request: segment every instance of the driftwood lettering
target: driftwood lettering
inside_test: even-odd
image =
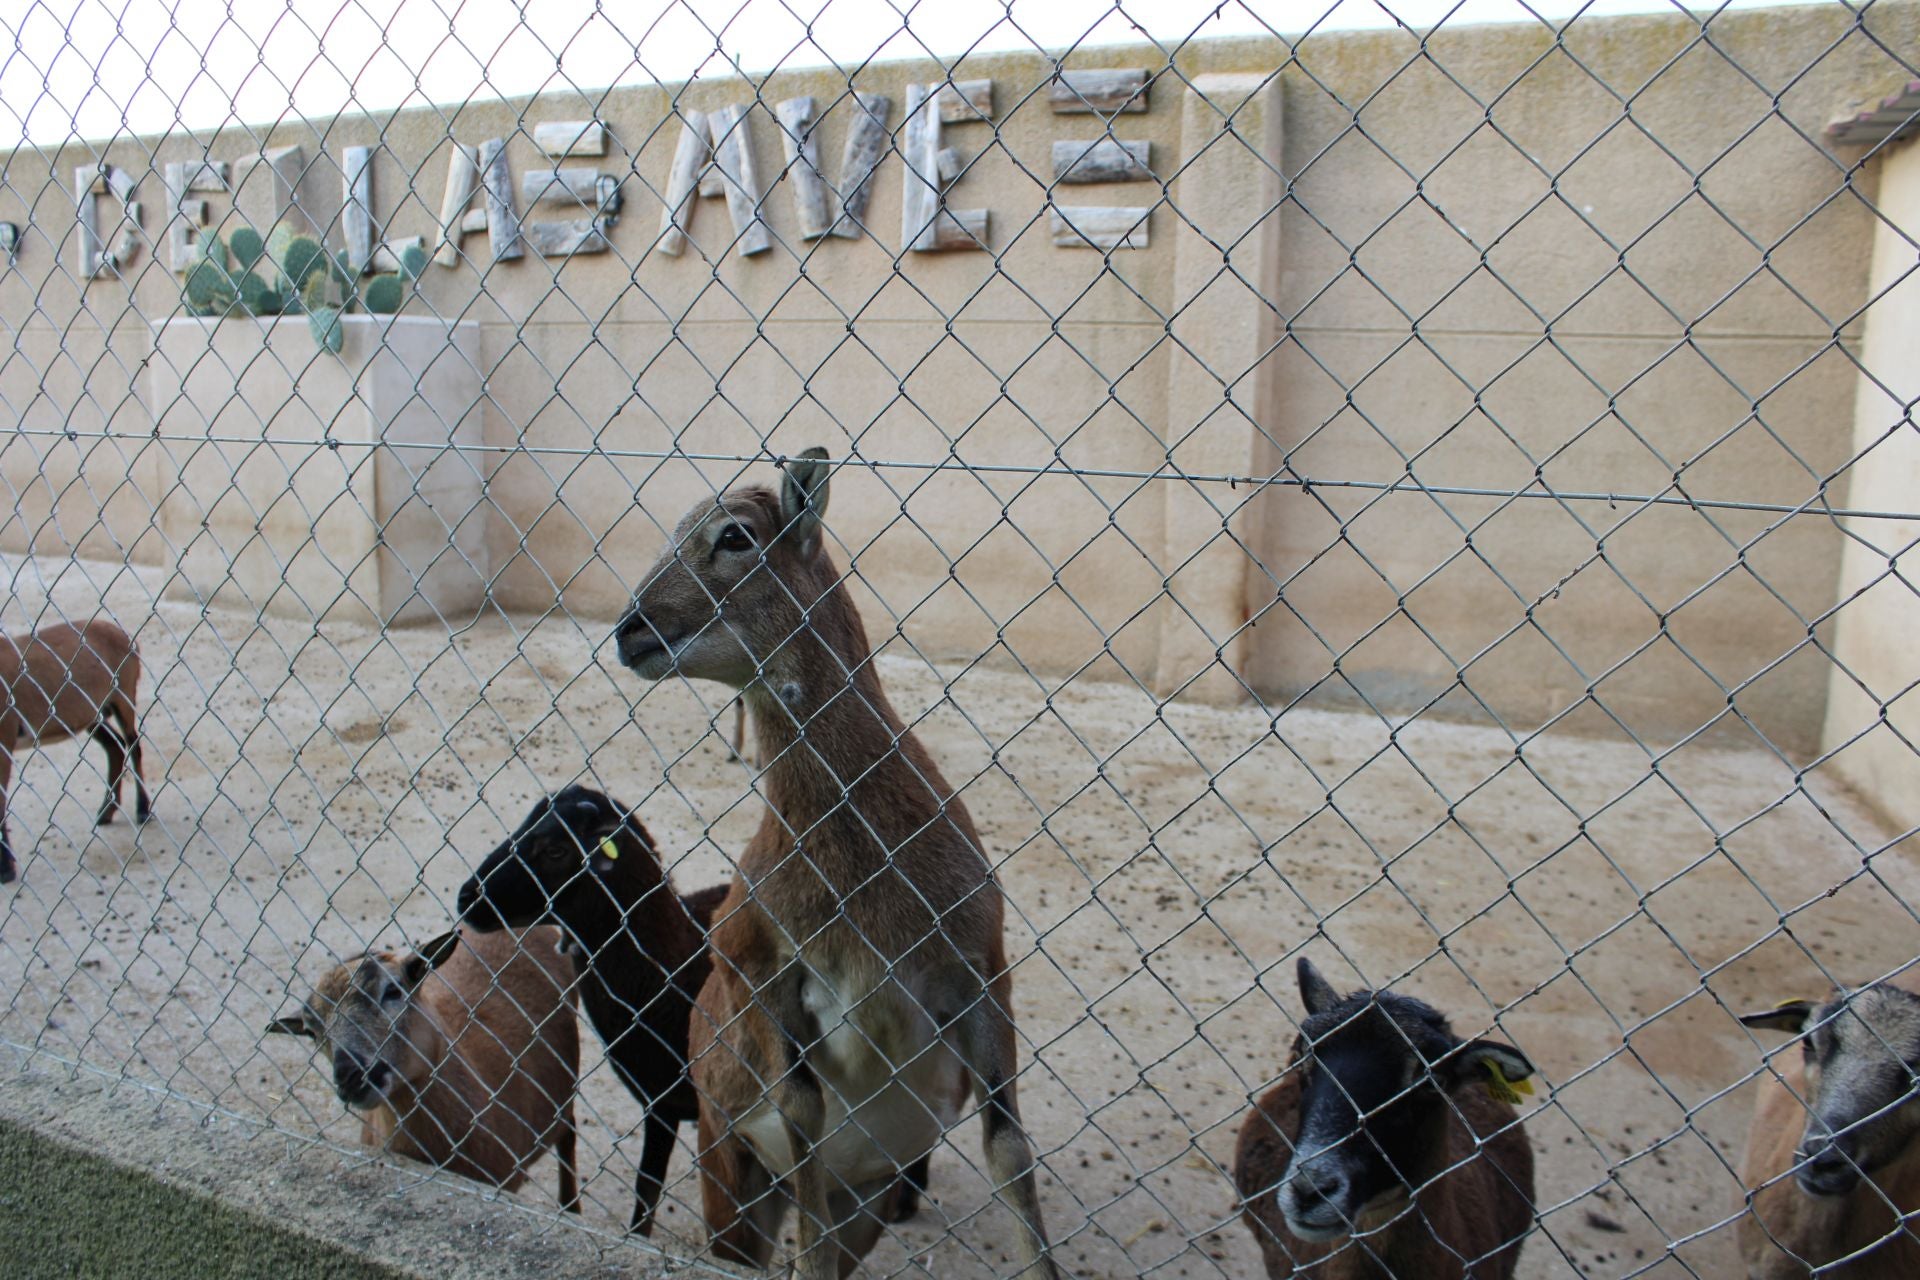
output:
[[[759,211],[760,192],[747,123],[748,108],[735,103],[708,114],[708,128],[712,143],[714,166],[722,180],[728,209],[735,233],[735,245],[741,255],[753,256],[771,248],[771,239]]]

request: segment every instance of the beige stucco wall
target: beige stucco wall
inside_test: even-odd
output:
[[[1794,79],[1852,18],[1837,5],[1715,19],[1711,49],[1687,19],[1574,24],[1558,53],[1547,30],[1455,31],[1431,39],[1432,64],[1409,60],[1411,39],[1357,40],[1311,67],[1328,92],[1289,92],[1285,158],[1298,206],[1287,215],[1281,305],[1293,338],[1274,357],[1275,464],[1310,478],[1520,489],[1538,477],[1554,490],[1652,494],[1680,490],[1695,497],[1800,504],[1847,461],[1853,368],[1832,338],[1862,304],[1873,217],[1835,158],[1809,139],[1855,95],[1879,90],[1886,76],[1862,41],[1841,40],[1834,56]],[[1826,695],[1825,660],[1806,645],[1806,623],[1831,607],[1840,536],[1828,523],[1735,512],[1330,490],[1269,492],[1249,602],[1262,612],[1251,668],[1256,684],[1282,698],[1307,689],[1404,708],[1442,697],[1455,710],[1531,726],[1556,716],[1611,733],[1611,716],[1656,744],[1735,707],[1778,745],[1810,751]],[[1914,10],[1876,10],[1897,46],[1912,46]],[[1744,72],[1783,91],[1779,116]],[[1592,685],[1606,712],[1581,701]]]
[[[1853,372],[1831,335],[1863,302],[1872,215],[1813,137],[1827,118],[1889,75],[1875,42],[1913,44],[1920,6],[1901,3],[1852,16],[1835,5],[1723,15],[1709,48],[1684,16],[1577,22],[1559,53],[1542,27],[1469,27],[1419,42],[1404,31],[1313,36],[1291,61],[1279,40],[1195,42],[1114,134],[1148,141],[1168,185],[1060,188],[1062,203],[1153,205],[1150,249],[1112,256],[1052,247],[1044,214],[1051,141],[1099,135],[1099,120],[1047,109],[1048,60],[1036,54],[964,58],[951,76],[995,80],[998,123],[948,126],[946,140],[972,162],[948,203],[990,210],[992,253],[894,256],[903,181],[897,154],[881,167],[868,220],[883,238],[804,246],[783,184],[770,184],[764,211],[779,240],[766,256],[739,258],[720,201],[701,201],[686,256],[650,254],[677,129],[664,89],[543,97],[108,147],[156,208],[161,165],[206,148],[222,159],[301,142],[315,166],[301,198],[324,223],[338,210],[340,148],[376,142],[376,214],[390,237],[432,232],[451,144],[507,135],[514,175],[537,165],[533,124],[598,115],[616,140],[600,166],[625,174],[626,214],[602,257],[429,269],[429,308],[478,326],[486,572],[502,608],[611,617],[679,512],[743,469],[702,455],[771,455],[818,443],[883,467],[843,472],[832,511],[877,637],[898,627],[929,656],[1025,664],[1057,680],[1084,671],[1205,697],[1365,697],[1406,708],[1448,693],[1457,666],[1476,657],[1447,706],[1531,725],[1576,710],[1588,685],[1638,734],[1670,740],[1725,710],[1726,698],[1783,747],[1815,748],[1829,682],[1802,624],[1834,602],[1842,539],[1819,521],[1795,521],[1757,541],[1768,516],[1428,497],[932,467],[1066,467],[1393,482],[1412,472],[1427,483],[1505,488],[1541,473],[1556,489],[1659,493],[1679,468],[1692,495],[1796,503],[1846,459]],[[149,497],[127,477],[155,415],[141,370],[179,286],[153,258],[80,294],[66,267],[77,147],[5,158],[0,217],[30,227],[20,267],[0,277],[13,345],[0,365],[0,405],[40,431],[74,423],[80,437],[16,434],[0,446],[0,479],[13,506],[0,545],[165,558]],[[841,72],[776,74],[758,100],[845,94]],[[863,67],[856,83],[902,102],[929,63]],[[1076,52],[1068,65],[1166,67],[1165,54],[1147,47]],[[762,108],[750,121],[763,182],[780,170],[777,125]],[[748,85],[713,80],[684,91],[690,108],[746,100]],[[837,175],[849,107],[839,103],[822,124],[825,165]],[[1728,60],[1781,91],[1779,112]]]
[[[1843,554],[1828,703],[1822,742],[1841,772],[1874,799],[1900,829],[1909,830],[1920,824],[1920,629],[1920,526],[1910,520],[1848,519]],[[1864,511],[1913,512],[1920,503],[1920,435],[1912,409],[1920,395],[1920,260],[1920,146],[1908,141],[1891,150],[1880,165],[1871,277],[1872,300],[1863,343],[1852,427],[1852,450],[1859,456],[1849,474],[1849,506]]]

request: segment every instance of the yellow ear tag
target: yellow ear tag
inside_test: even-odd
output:
[[[1494,1100],[1510,1105],[1517,1106],[1521,1104],[1523,1095],[1531,1096],[1533,1088],[1529,1077],[1514,1081],[1507,1080],[1497,1062],[1489,1058],[1483,1062],[1488,1075],[1486,1087],[1488,1093]]]
[[[606,836],[599,845],[599,852],[610,861],[617,861],[620,856],[619,849],[612,836]]]
[[[1776,1003],[1772,1008],[1777,1011],[1786,1009],[1800,1004],[1817,1005],[1818,1001],[1807,1000],[1799,998],[1790,998]]]

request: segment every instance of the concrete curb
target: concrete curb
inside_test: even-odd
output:
[[[171,1278],[257,1277],[374,1280],[551,1277],[644,1277],[726,1274],[692,1259],[662,1258],[594,1230],[551,1221],[501,1200],[420,1178],[423,1171],[342,1155],[326,1147],[124,1085],[41,1070],[8,1074],[0,1085],[0,1253],[0,1274],[30,1280],[57,1276]]]

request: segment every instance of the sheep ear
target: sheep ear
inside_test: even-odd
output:
[[[780,490],[780,523],[787,536],[792,536],[809,553],[817,540],[828,504],[831,467],[826,461],[828,454],[826,448],[814,446],[802,452],[799,457],[785,461]]]
[[[274,1019],[266,1027],[265,1034],[282,1034],[299,1036],[311,1039],[317,1038],[303,1015],[289,1015]]]
[[[405,973],[409,986],[417,986],[429,972],[440,967],[450,959],[459,946],[460,936],[457,928],[436,937],[420,947],[415,955],[409,957],[405,963]]]
[[[1316,1014],[1339,1003],[1339,996],[1309,959],[1303,955],[1297,961],[1297,974],[1300,992],[1304,1007],[1309,1015]]]
[[[1535,1073],[1535,1068],[1526,1056],[1510,1046],[1487,1040],[1475,1040],[1464,1045],[1449,1058],[1444,1069],[1449,1077],[1450,1087],[1473,1083],[1483,1085],[1495,1100],[1517,1105],[1523,1095],[1532,1094],[1532,1086],[1526,1083]]]
[[[1779,1031],[1794,1035],[1803,1035],[1820,1006],[1809,1000],[1789,1000],[1769,1010],[1739,1016],[1740,1024],[1753,1029],[1763,1029]]]
[[[595,842],[589,853],[589,867],[594,876],[603,877],[609,874],[622,855],[622,850],[616,832],[610,832]]]

